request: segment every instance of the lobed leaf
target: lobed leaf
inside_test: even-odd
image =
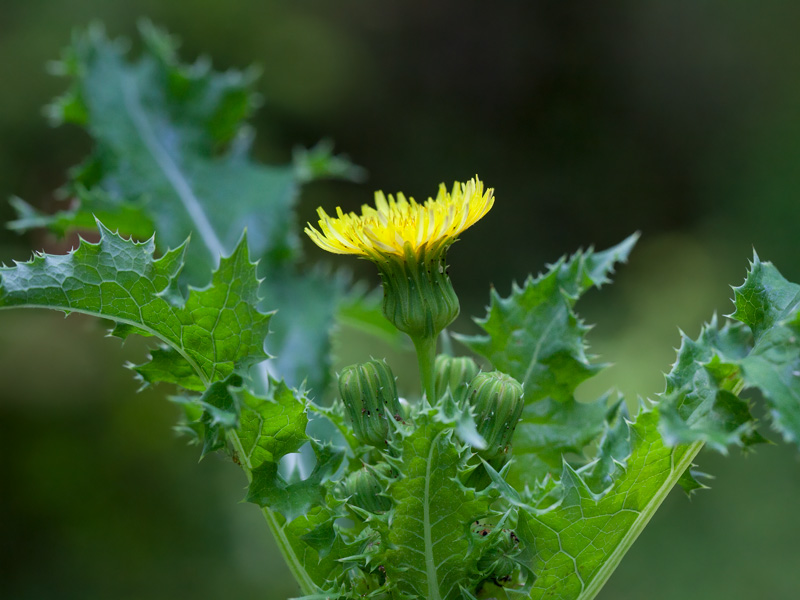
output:
[[[145,20],[139,26],[144,48],[139,58],[129,57],[127,41],[108,38],[99,24],[77,33],[53,70],[71,79],[70,89],[48,109],[53,121],[72,123],[85,128],[95,142],[91,156],[71,173],[72,179],[62,192],[70,204],[52,216],[44,214],[17,198],[11,200],[19,218],[8,226],[19,231],[44,226],[61,235],[75,229],[94,228],[95,217],[127,236],[145,240],[158,231],[158,251],[177,246],[191,235],[195,242],[186,248],[181,283],[203,284],[221,256],[231,253],[247,228],[250,254],[259,259],[263,275],[268,278],[265,308],[278,309],[271,349],[281,364],[261,371],[261,382],[266,385],[266,372],[292,366],[280,375],[297,387],[306,379],[309,386],[320,393],[327,387],[330,345],[327,325],[344,291],[318,277],[303,278],[294,266],[300,246],[293,208],[301,185],[318,177],[363,178],[363,171],[335,154],[329,141],[308,150],[295,149],[293,164],[275,166],[257,163],[249,155],[253,135],[246,121],[258,103],[253,87],[257,69],[214,71],[206,57],[186,65],[177,58],[177,41]],[[166,356],[162,364],[146,368],[150,377],[167,378],[176,361]]]
[[[765,441],[756,428],[757,422],[750,411],[750,402],[738,396],[746,389],[759,390],[766,402],[773,425],[788,442],[800,443],[800,343],[798,339],[800,319],[800,286],[787,281],[771,263],[761,261],[755,256],[745,282],[734,289],[736,310],[731,316],[734,320],[719,326],[716,318],[704,328],[697,340],[690,340],[684,335],[676,363],[667,378],[667,388],[661,401],[662,433],[671,444],[701,441],[724,453],[730,445],[748,446]]]
[[[446,600],[460,598],[460,586],[473,587],[478,556],[470,552],[470,524],[488,514],[489,502],[487,494],[480,494],[460,483],[458,479],[463,460],[453,441],[453,430],[434,420],[431,415],[419,413],[415,421],[415,430],[403,440],[400,459],[403,471],[400,477],[389,489],[394,505],[389,538],[390,549],[385,553],[384,568],[397,597],[417,597]]]
[[[63,256],[37,255],[29,262],[0,268],[0,308],[44,308],[83,313],[110,319],[116,323],[115,335],[125,337],[131,333],[157,337],[165,346],[155,353],[149,367],[138,367],[145,381],[167,380],[193,390],[204,390],[210,383],[225,379],[238,368],[246,367],[267,357],[263,346],[269,327],[270,315],[257,310],[259,281],[256,276],[256,266],[250,262],[246,239],[242,239],[232,255],[222,259],[209,286],[203,289],[191,289],[185,300],[177,291],[177,279],[183,264],[185,245],[154,259],[155,244],[152,239],[142,243],[124,239],[98,222],[100,241],[95,244],[83,241],[75,251]]]
[[[543,275],[528,279],[522,287],[514,285],[510,296],[503,298],[493,290],[487,316],[476,321],[486,334],[474,336],[457,336],[469,348],[487,358],[494,368],[511,375],[523,384],[526,407],[514,438],[515,453],[526,457],[516,462],[511,477],[518,483],[532,484],[549,473],[558,473],[563,453],[583,454],[583,449],[602,434],[609,411],[607,396],[590,403],[578,403],[573,393],[579,384],[599,371],[604,366],[593,363],[586,354],[585,336],[589,329],[574,313],[573,307],[583,292],[608,282],[615,263],[626,260],[638,237],[635,233],[618,245],[602,252],[580,251],[568,259],[564,256]]]
[[[526,518],[534,548],[533,569],[537,576],[530,592],[530,599],[569,600],[589,600],[595,596],[670,491],[687,470],[702,444],[684,445],[673,448],[665,446],[657,430],[658,414],[654,411],[641,413],[629,430],[629,455],[624,465],[619,464],[611,485],[602,492],[594,492],[586,481],[587,471],[580,472],[565,464],[560,483],[560,500],[544,510],[528,510]]]
[[[704,327],[696,341],[683,336],[677,359],[667,378],[666,389],[655,409],[642,412],[634,424],[623,421],[608,426],[595,461],[577,470],[565,463],[560,481],[536,490],[530,498],[517,497],[517,503],[525,509],[535,545],[534,570],[537,576],[530,597],[566,600],[588,600],[593,599],[672,487],[679,483],[688,493],[705,486],[696,479],[705,475],[695,470],[692,461],[704,443],[722,452],[732,445],[746,446],[765,441],[759,433],[748,401],[738,396],[747,388],[759,389],[770,408],[774,426],[790,441],[798,440],[797,416],[800,409],[800,346],[797,335],[800,287],[785,280],[772,265],[755,258],[744,284],[735,289],[735,319],[720,326],[716,318]]]

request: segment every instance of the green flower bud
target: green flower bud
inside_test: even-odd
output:
[[[435,391],[437,399],[442,398],[449,387],[455,400],[459,403],[465,399],[469,382],[479,373],[479,367],[470,357],[454,357],[446,355],[438,355],[435,362]]]
[[[391,499],[383,494],[384,490],[378,478],[369,470],[365,467],[349,475],[346,479],[342,487],[342,491],[343,495],[349,497],[348,502],[353,505],[372,513],[381,513],[385,512],[391,508]]]
[[[501,584],[509,581],[517,567],[517,563],[512,557],[517,553],[519,545],[519,541],[514,532],[503,530],[503,537],[499,544],[487,550],[480,558],[477,563],[478,570],[493,578],[497,584]]]
[[[479,453],[488,460],[507,454],[510,449],[510,441],[523,410],[524,406],[522,386],[513,378],[499,371],[480,373],[470,382],[467,393],[468,401],[474,410],[477,430],[487,443],[487,448]]]
[[[394,375],[385,361],[373,359],[365,363],[350,366],[343,369],[339,377],[339,391],[355,436],[360,442],[377,447],[383,447],[394,429],[389,419],[402,420],[402,409],[399,402]]]
[[[409,242],[405,244],[405,257],[389,256],[375,261],[382,279],[384,291],[383,312],[387,319],[413,339],[433,339],[458,316],[460,308],[459,303],[446,269],[445,253],[442,249],[430,253],[424,246],[415,251]]]

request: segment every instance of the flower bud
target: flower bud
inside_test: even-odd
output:
[[[384,291],[383,311],[386,318],[401,331],[409,335],[413,339],[433,339],[458,316],[460,308],[459,302],[446,271],[445,253],[443,249],[429,253],[425,247],[414,250],[410,243],[406,243],[404,257],[389,256],[376,262],[382,279]]]
[[[373,360],[344,368],[339,377],[339,391],[355,436],[360,442],[383,448],[393,429],[389,419],[402,420],[402,410],[398,397],[394,375],[384,360]]]
[[[391,499],[383,494],[384,491],[377,477],[369,470],[365,467],[349,475],[344,482],[342,489],[343,495],[349,497],[348,502],[353,505],[375,514],[385,512],[391,508]]]
[[[487,443],[487,448],[480,453],[485,459],[490,460],[508,453],[511,439],[524,407],[522,386],[513,378],[499,371],[480,373],[469,384],[467,398],[474,411],[477,430]]]
[[[486,574],[494,579],[496,583],[501,584],[509,581],[517,567],[516,561],[512,558],[518,551],[519,541],[514,532],[504,530],[502,539],[497,546],[489,549],[481,556],[477,563],[478,570]]]
[[[479,373],[479,368],[473,359],[466,357],[454,357],[446,355],[438,355],[435,362],[435,391],[437,399],[442,398],[449,388],[456,402],[461,403],[466,397],[468,383]]]

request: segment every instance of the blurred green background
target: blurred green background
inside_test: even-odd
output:
[[[218,68],[261,64],[263,106],[256,116],[256,156],[265,162],[287,162],[294,144],[310,145],[327,136],[371,174],[366,184],[317,183],[307,188],[299,207],[301,222],[312,218],[317,204],[355,209],[377,188],[427,197],[441,181],[465,180],[476,173],[497,191],[497,206],[449,252],[464,315],[482,314],[490,284],[506,295],[512,283],[579,246],[608,247],[638,229],[644,238],[613,286],[589,294],[578,309],[593,324],[592,349],[614,365],[581,391],[587,396],[615,385],[630,399],[660,392],[682,329],[693,336],[714,311],[731,312],[729,284],[741,283],[753,246],[792,280],[800,281],[800,75],[800,2],[634,0],[602,3],[533,0],[501,2],[217,1],[2,0],[0,13],[0,196],[18,195],[45,209],[54,209],[53,191],[90,148],[88,136],[72,127],[50,129],[40,110],[66,83],[46,74],[45,62],[57,57],[73,29],[101,19],[112,35],[134,35],[136,19],[145,15],[183,39],[183,59],[209,54]],[[254,506],[241,504],[245,480],[237,468],[217,456],[198,462],[198,452],[170,431],[178,411],[163,399],[166,388],[135,394],[136,384],[121,364],[142,358],[145,344],[103,339],[103,326],[89,319],[31,312],[2,312],[0,321],[0,597],[12,599],[286,598],[296,591]],[[798,598],[800,465],[795,450],[776,444],[752,456],[700,454],[700,468],[715,475],[712,489],[689,500],[675,490],[600,595],[601,600]],[[32,249],[64,250],[64,246],[42,232],[22,237],[1,231],[0,260],[27,259]],[[340,360],[389,353],[387,348],[346,332],[338,342]],[[370,282],[378,283],[370,264],[344,261]],[[409,356],[394,356],[395,365],[413,365]],[[475,331],[465,316],[454,329]],[[308,260],[329,259],[308,246]],[[7,221],[12,211],[0,202],[0,218]]]

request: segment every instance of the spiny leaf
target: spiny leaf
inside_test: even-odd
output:
[[[326,492],[324,484],[332,479],[344,459],[344,454],[341,450],[329,445],[321,445],[311,441],[316,457],[316,464],[311,474],[306,478],[299,481],[289,482],[280,475],[277,463],[265,462],[252,471],[253,479],[249,487],[246,500],[278,512],[289,522],[304,514],[313,507],[321,504]]]
[[[487,316],[476,320],[487,335],[457,337],[474,351],[488,358],[495,368],[511,375],[524,385],[526,408],[514,438],[514,450],[517,455],[525,454],[526,458],[516,462],[510,478],[516,482],[532,484],[549,473],[559,472],[562,454],[569,452],[581,455],[585,447],[602,433],[608,412],[607,397],[591,403],[578,403],[573,396],[578,384],[600,371],[602,365],[594,364],[586,354],[584,337],[590,328],[579,320],[573,308],[580,295],[591,287],[606,284],[616,262],[625,261],[638,237],[636,233],[618,245],[603,252],[579,251],[568,259],[564,256],[543,275],[528,279],[522,287],[514,285],[510,297],[503,298],[493,290]]]
[[[723,362],[744,354],[752,343],[747,326],[727,323],[720,329],[715,318],[704,327],[696,342],[683,335],[677,359],[666,379],[666,391],[660,396],[661,430],[665,440],[672,445],[702,441],[720,452],[727,452],[728,446],[750,444],[760,440],[755,435],[755,421],[750,411],[748,402],[741,399],[734,393],[741,390],[739,370],[733,363]]]
[[[800,285],[788,282],[770,262],[762,262],[755,253],[749,272],[744,283],[740,286],[734,288],[734,298],[735,310],[731,317],[749,326],[755,337],[759,338],[769,329],[795,317],[800,307]]]
[[[285,525],[285,530],[289,536],[295,553],[300,556],[307,572],[321,587],[332,584],[343,579],[342,559],[352,554],[354,550],[353,546],[345,540],[339,528],[335,526],[335,520],[347,515],[335,507],[325,506],[317,506]]]
[[[75,122],[88,128],[96,144],[91,157],[75,173],[69,194],[80,199],[79,205],[55,216],[54,221],[62,231],[71,219],[75,226],[85,223],[87,215],[97,211],[112,217],[112,227],[124,227],[131,222],[123,217],[126,211],[144,211],[158,230],[160,246],[176,246],[192,233],[197,240],[187,251],[185,276],[190,283],[200,283],[219,258],[234,247],[246,226],[249,230],[252,254],[280,263],[292,255],[298,243],[291,210],[298,187],[292,168],[258,165],[248,158],[243,120],[250,115],[256,103],[252,87],[256,70],[214,72],[205,58],[187,66],[177,61],[175,40],[145,21],[139,26],[146,50],[137,61],[128,61],[125,43],[107,38],[100,25],[76,34],[59,67],[73,81],[65,99],[56,101],[50,111],[55,120]],[[63,110],[80,104],[82,111]]]
[[[773,425],[787,441],[800,445],[800,341],[800,286],[785,280],[770,262],[761,262],[756,255],[744,285],[735,289],[736,312],[732,315],[752,328],[754,339],[753,351],[736,363],[741,367],[744,385],[748,388],[756,388],[761,390],[769,407]],[[759,310],[751,311],[752,306],[757,306]]]
[[[565,464],[561,479],[562,498],[547,509],[528,511],[526,515],[534,550],[533,569],[536,575],[530,595],[530,599],[569,600],[589,600],[595,596],[660,504],[689,467],[701,444],[669,448],[664,445],[657,430],[657,412],[642,412],[634,425],[630,425],[630,454],[623,466],[619,465],[609,490],[603,494],[592,491],[584,478],[584,474]]]
[[[477,557],[470,554],[469,529],[471,523],[487,514],[489,506],[489,499],[462,485],[458,480],[462,459],[454,445],[453,432],[424,412],[416,415],[414,432],[403,440],[401,457],[403,468],[400,478],[388,490],[395,502],[389,538],[391,549],[386,552],[384,565],[388,579],[397,594],[403,597],[421,597],[433,600],[450,600],[460,597],[460,586],[471,587],[478,583],[470,580],[476,571]]]
[[[736,311],[730,316],[740,322],[727,322],[721,328],[715,318],[705,326],[697,340],[691,340],[684,335],[676,363],[667,378],[667,388],[661,401],[662,433],[670,443],[686,443],[699,440],[724,453],[730,445],[748,446],[765,441],[756,429],[757,422],[750,412],[749,402],[738,396],[745,389],[757,389],[762,393],[770,410],[773,425],[789,441],[800,444],[800,286],[786,281],[771,263],[760,261],[756,255],[744,284],[734,289]]]
[[[242,388],[232,392],[240,397],[241,407],[237,431],[245,456],[239,457],[240,461],[246,460],[248,468],[255,469],[268,462],[276,463],[286,454],[297,451],[308,438],[305,433],[307,422],[306,409],[307,399],[291,389],[282,381],[271,380],[267,397],[259,397]]]
[[[697,490],[708,489],[710,488],[702,482],[701,479],[710,479],[714,477],[699,471],[694,467],[697,465],[690,465],[684,472],[684,473],[679,480],[678,483],[690,499]]]
[[[148,239],[157,228],[159,251],[176,246],[191,235],[195,242],[187,248],[182,282],[202,284],[222,254],[230,254],[247,227],[250,253],[261,261],[261,275],[267,277],[267,297],[260,307],[278,310],[271,350],[279,362],[276,368],[291,386],[299,386],[303,381],[320,396],[327,385],[329,365],[329,324],[343,291],[321,277],[302,278],[293,264],[300,249],[293,209],[300,185],[318,177],[361,178],[364,172],[342,157],[334,156],[330,142],[322,142],[311,150],[296,149],[293,165],[270,166],[257,163],[248,155],[252,134],[246,122],[257,102],[253,87],[257,70],[215,72],[204,57],[189,65],[178,61],[176,40],[144,20],[139,26],[144,45],[140,58],[129,58],[126,41],[109,39],[99,24],[77,33],[55,70],[71,79],[71,88],[49,108],[55,122],[69,122],[85,127],[96,145],[90,157],[72,172],[72,180],[63,191],[71,205],[54,215],[45,215],[17,198],[11,200],[19,218],[9,226],[18,230],[44,226],[62,235],[75,228],[94,228],[94,215],[112,228],[137,239]],[[175,381],[169,374],[177,363],[166,355],[162,364],[147,368],[148,377]]]
[[[527,402],[535,402],[547,397],[560,401],[569,401],[576,386],[599,370],[599,366],[591,364],[585,353],[584,337],[589,328],[577,318],[572,309],[579,296],[592,286],[599,286],[606,282],[615,262],[626,259],[638,236],[634,235],[615,247],[600,253],[590,251],[577,253],[567,260],[564,256],[545,274],[535,278],[530,277],[522,288],[514,285],[510,297],[502,298],[493,290],[487,317],[475,321],[485,330],[487,335],[458,337],[471,349],[489,359],[495,368],[512,376],[523,384]]]
[[[159,373],[166,374],[171,366],[180,365],[182,377],[165,378],[189,389],[204,389],[209,383],[227,378],[237,368],[243,368],[267,357],[262,345],[268,331],[270,315],[258,311],[256,267],[249,259],[246,238],[242,239],[232,255],[222,259],[210,285],[203,289],[191,289],[185,300],[177,296],[177,279],[183,263],[184,245],[154,260],[154,240],[140,243],[124,239],[99,223],[100,241],[94,244],[83,241],[75,251],[63,256],[37,255],[29,262],[0,268],[0,308],[37,307],[84,313],[109,319],[118,324],[114,334],[123,337],[133,332],[158,337],[167,348],[154,354],[151,369],[142,369],[143,376],[157,381]]]
[[[758,432],[747,401],[738,397],[744,388],[759,388],[770,407],[775,426],[790,440],[797,440],[800,410],[800,347],[797,330],[800,287],[785,280],[772,265],[755,258],[744,285],[735,289],[736,321],[719,325],[715,317],[694,341],[685,336],[657,408],[642,413],[630,428],[624,421],[608,429],[595,462],[576,470],[566,463],[558,486],[540,489],[549,499],[546,509],[536,508],[537,503],[517,498],[518,505],[526,511],[536,546],[534,569],[536,576],[531,599],[586,600],[593,599],[671,488],[680,483],[688,493],[704,486],[697,481],[692,460],[704,443],[722,451],[732,444],[745,446],[764,441]]]

